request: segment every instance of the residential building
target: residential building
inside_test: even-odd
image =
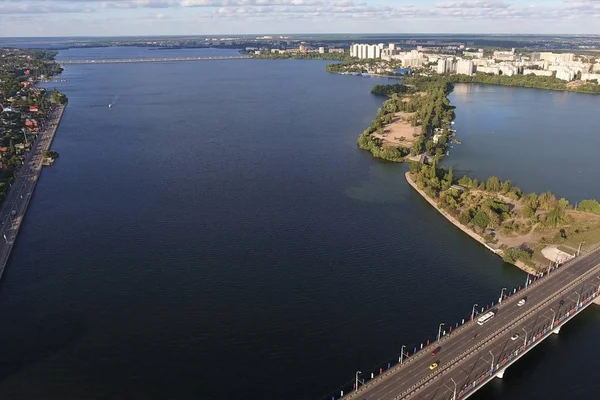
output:
[[[456,73],[459,74],[463,74],[471,76],[473,73],[473,61],[471,60],[458,60],[456,64]]]
[[[540,52],[535,55],[539,54],[539,60],[543,60],[548,61],[552,63],[561,62],[573,62],[574,60],[574,54],[572,53],[562,53],[544,52]]]
[[[318,50],[319,54],[324,54],[325,52],[325,48],[323,47],[319,47]]]
[[[478,72],[496,74],[494,75],[499,75],[500,73],[500,68],[497,66],[479,66],[479,64],[476,68],[477,73]]]
[[[569,81],[573,80],[574,76],[575,76],[575,72],[571,70],[565,70],[557,70],[556,73],[556,78],[559,79]]]
[[[515,59],[515,50],[514,48],[510,50],[512,51],[494,51],[493,56],[494,60],[505,61],[514,61]]]
[[[532,74],[538,76],[548,76],[548,77],[553,75],[553,71],[545,70],[538,70],[528,69],[524,69],[523,71],[523,75],[528,75]]]
[[[581,78],[581,80],[587,81],[590,80],[597,80],[600,84],[600,73],[582,73]]]

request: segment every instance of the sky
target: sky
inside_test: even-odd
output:
[[[600,0],[0,0],[0,37],[169,35],[343,33],[520,33],[545,34],[600,34]]]

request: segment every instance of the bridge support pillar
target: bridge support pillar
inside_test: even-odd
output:
[[[505,369],[500,370],[496,375],[497,378],[502,379],[503,379],[504,373],[506,371],[506,367]]]
[[[560,326],[556,328],[552,331],[554,334],[559,334],[560,330]]]

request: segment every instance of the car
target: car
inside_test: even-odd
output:
[[[430,371],[431,370],[432,370],[436,369],[439,365],[439,361],[437,361],[433,363],[429,366]]]
[[[564,299],[561,299],[559,303],[560,306],[564,305],[565,303]]]
[[[520,307],[523,306],[526,302],[526,298],[522,298],[517,304],[519,308]]]
[[[513,341],[516,340],[520,337],[518,333],[514,333],[511,337],[511,341],[512,339]]]
[[[433,350],[432,355],[434,356],[439,353],[440,349],[441,351],[441,346],[439,346]]]

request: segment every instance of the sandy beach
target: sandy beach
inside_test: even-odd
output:
[[[383,140],[383,145],[397,147],[401,146],[410,149],[412,145],[417,139],[420,134],[420,127],[416,127],[412,126],[410,120],[414,113],[398,112],[394,114],[394,115],[391,123],[383,127],[383,134],[373,133],[372,136]]]

